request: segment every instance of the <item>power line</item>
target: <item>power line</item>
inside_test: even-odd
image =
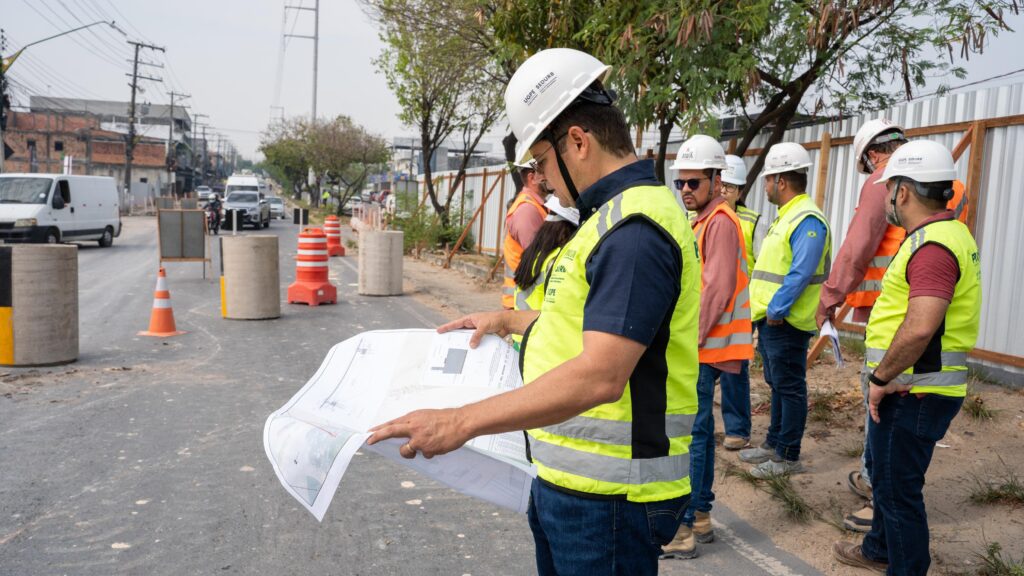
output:
[[[118,62],[119,58],[117,51],[111,51],[109,47],[101,46],[94,43],[87,37],[78,35],[77,39],[96,49],[92,53],[110,62]],[[62,16],[44,0],[38,0],[40,4],[46,8],[51,13],[67,28],[76,27],[73,23],[67,20]],[[73,14],[71,15],[82,24],[87,24],[82,21]],[[60,27],[55,25],[59,29]],[[121,64],[116,65],[121,66]]]
[[[105,55],[94,50],[91,44],[87,44],[85,39],[70,35],[70,39],[82,48],[107,63],[112,65],[121,70],[124,70],[123,64],[116,61]],[[61,30],[73,27],[65,22],[63,26],[57,24],[37,8],[33,3],[28,0],[23,0],[23,2],[56,30]],[[44,4],[48,9],[50,7]]]
[[[47,65],[40,59],[36,58],[31,52],[25,52],[19,58],[19,66],[26,65],[32,70],[38,74],[55,80],[62,84],[69,85],[83,93],[89,94],[96,98],[101,98],[98,94],[87,88],[71,80]],[[15,39],[9,34],[6,36],[13,41]],[[24,45],[24,43],[15,41],[18,45]]]
[[[93,29],[89,28],[88,31],[96,40],[99,46],[102,46],[112,54],[123,60],[126,54],[123,50],[124,48],[121,43],[112,44]],[[64,0],[56,0],[61,7],[66,11],[76,20],[82,25],[90,23],[83,20],[72,10],[65,4]]]
[[[1024,73],[1024,68],[1015,70],[983,79],[948,88],[930,93],[916,96],[913,99],[925,98],[926,97],[938,95],[941,93],[947,93],[956,90],[981,84],[987,82],[1011,76],[1022,73]]]

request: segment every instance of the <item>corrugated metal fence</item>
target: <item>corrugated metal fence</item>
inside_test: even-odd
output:
[[[994,370],[995,377],[1024,384],[1024,323],[1024,307],[1017,291],[1024,289],[1024,118],[1024,84],[1014,84],[905,103],[884,111],[850,118],[840,122],[797,128],[787,132],[784,140],[801,143],[810,150],[815,166],[809,175],[808,192],[821,198],[834,235],[833,253],[842,243],[865,177],[856,172],[852,146],[853,134],[868,120],[884,117],[903,125],[911,139],[927,137],[963,153],[958,163],[959,178],[967,184],[975,220],[975,235],[981,251],[983,274],[983,302],[981,328],[974,361]],[[501,248],[506,204],[516,193],[503,165],[469,170],[463,192],[457,193],[452,205],[463,204],[466,221],[479,211],[471,229],[477,252],[497,255]],[[762,213],[765,224],[772,222],[777,210],[765,198],[762,179],[748,194],[747,205]],[[758,149],[768,138],[761,135],[748,151],[747,164],[752,164]],[[437,177],[446,187],[453,175],[445,172]],[[827,167],[817,166],[823,154],[828,156]],[[824,187],[819,190],[819,180],[824,178]]]

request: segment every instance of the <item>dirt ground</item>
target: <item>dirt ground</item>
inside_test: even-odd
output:
[[[802,524],[789,519],[778,501],[743,480],[725,476],[726,466],[742,466],[734,452],[717,449],[715,497],[757,529],[769,535],[778,546],[808,562],[826,574],[851,575],[866,573],[839,564],[831,558],[830,545],[838,539],[859,540],[859,536],[836,527],[844,515],[861,507],[863,502],[846,488],[847,473],[859,468],[864,422],[858,373],[862,360],[854,350],[845,350],[846,366],[836,367],[827,348],[820,361],[808,373],[809,397],[812,405],[802,450],[806,472],[791,478],[796,491],[810,506],[818,518]],[[989,543],[1000,543],[1004,557],[1020,561],[1024,556],[1024,509],[1003,504],[973,504],[969,498],[980,482],[1002,481],[1012,473],[1024,478],[1024,392],[973,380],[969,394],[977,394],[994,413],[992,420],[977,420],[962,411],[938,446],[926,478],[925,497],[929,518],[933,564],[931,573],[943,575],[976,574],[982,564],[981,557]],[[404,270],[407,291],[450,318],[475,311],[499,309],[500,303],[500,282],[485,283],[460,272],[447,270],[407,257]],[[751,372],[754,442],[762,441],[768,424],[768,388],[756,363]],[[716,401],[716,424],[721,435],[722,424]]]

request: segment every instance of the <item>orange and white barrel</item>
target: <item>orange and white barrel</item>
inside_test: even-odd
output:
[[[317,228],[307,228],[300,233],[296,261],[296,281],[288,288],[288,303],[303,303],[314,306],[324,303],[335,303],[337,299],[336,287],[330,283],[329,276],[327,238],[323,231]]]
[[[341,225],[337,216],[333,215],[328,215],[325,220],[324,227],[327,243],[328,256],[345,256],[345,249],[341,242]]]

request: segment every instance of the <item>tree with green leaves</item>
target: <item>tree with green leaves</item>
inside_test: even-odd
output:
[[[305,121],[298,119],[292,119],[271,125],[261,138],[260,152],[264,155],[264,162],[272,176],[288,188],[294,198],[299,198],[307,188],[307,177],[310,166],[305,150]]]
[[[364,8],[380,25],[380,35],[386,46],[376,64],[401,105],[400,120],[419,131],[425,186],[433,208],[445,225],[449,222],[451,201],[462,183],[470,160],[482,137],[489,132],[503,112],[501,95],[505,85],[498,81],[495,61],[484,51],[454,30],[468,31],[475,16],[471,11],[453,9],[448,12],[447,27],[426,25],[414,16],[438,10],[436,3],[424,0],[364,0]],[[447,170],[447,158],[436,156],[454,136],[461,139],[461,155],[456,175],[445,191],[439,191],[433,177],[434,163]],[[457,5],[466,9],[469,3]],[[391,18],[396,13],[404,16]]]

